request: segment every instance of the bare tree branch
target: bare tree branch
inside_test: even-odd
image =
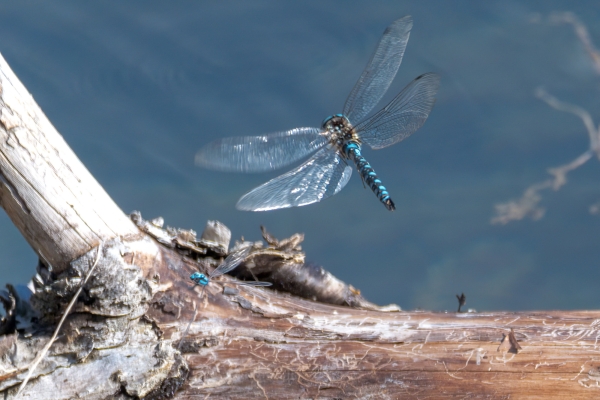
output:
[[[587,28],[579,19],[576,15],[571,12],[556,12],[549,15],[549,20],[551,23],[562,24],[564,23],[572,25],[575,33],[584,46],[586,51],[591,59],[594,66],[598,74],[600,74],[600,53],[594,45],[590,36]]]
[[[578,116],[583,122],[589,137],[589,148],[575,159],[564,165],[547,169],[548,173],[553,175],[553,179],[547,180],[533,184],[526,189],[520,199],[513,200],[495,205],[496,216],[491,219],[491,224],[506,224],[511,221],[521,220],[527,217],[537,220],[543,217],[545,211],[539,204],[542,198],[540,192],[550,188],[556,191],[567,183],[567,174],[583,165],[596,154],[600,161],[600,126],[596,127],[590,114],[584,108],[563,102],[552,96],[542,88],[538,88],[535,92],[536,97],[547,103],[552,108]],[[550,21],[556,23],[568,23],[572,24],[578,37],[585,47],[598,73],[600,74],[600,54],[593,45],[586,27],[571,13],[556,13],[551,15]],[[598,203],[590,207],[590,214],[597,214]]]

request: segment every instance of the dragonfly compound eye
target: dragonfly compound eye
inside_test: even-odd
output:
[[[207,277],[204,274],[196,272],[190,276],[190,279],[196,283],[196,284],[205,286],[207,285],[209,281]]]

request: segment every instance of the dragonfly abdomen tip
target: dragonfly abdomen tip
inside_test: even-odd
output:
[[[388,198],[382,201],[384,205],[385,205],[388,210],[393,211],[396,209],[394,202],[393,202],[389,196],[388,197]]]

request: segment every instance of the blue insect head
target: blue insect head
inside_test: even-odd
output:
[[[190,276],[190,278],[195,284],[204,286],[208,285],[209,281],[208,277],[202,273],[196,272]]]
[[[322,129],[328,133],[329,137],[329,142],[340,150],[345,143],[349,141],[355,141],[360,144],[360,140],[354,131],[354,129],[347,117],[342,114],[335,114],[325,119],[322,125]]]

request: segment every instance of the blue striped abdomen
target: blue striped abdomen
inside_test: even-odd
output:
[[[346,157],[352,159],[356,165],[359,173],[360,173],[363,180],[371,189],[388,210],[392,211],[395,210],[395,205],[385,187],[377,176],[373,169],[361,154],[360,144],[352,141],[347,143],[343,147],[343,152],[345,153]]]

